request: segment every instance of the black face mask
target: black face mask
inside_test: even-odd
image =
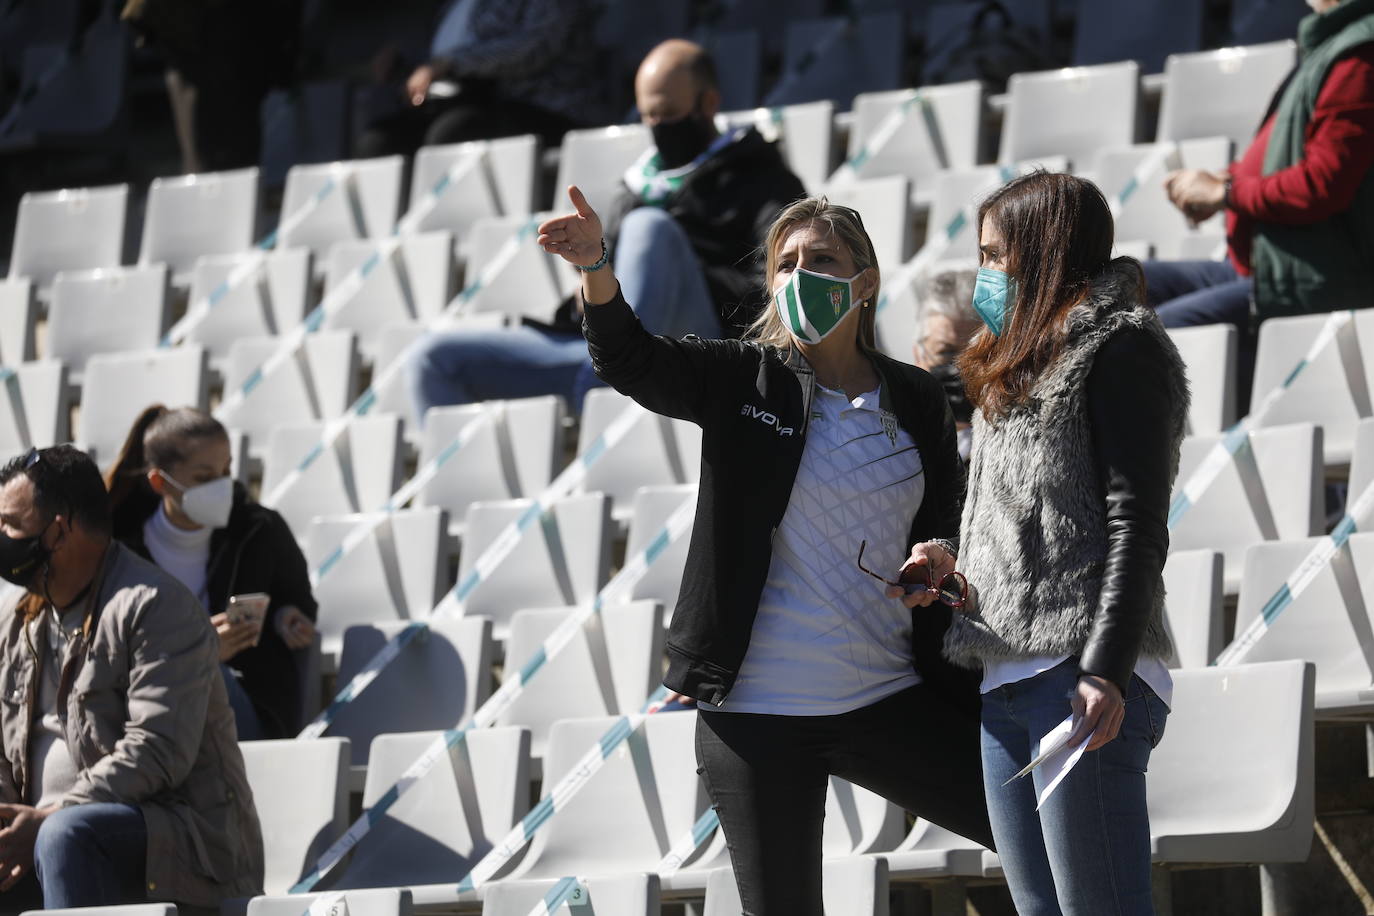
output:
[[[687,164],[705,151],[715,137],[715,129],[712,121],[695,112],[671,122],[660,122],[650,128],[653,141],[659,154],[661,164],[664,169],[674,169]]]
[[[936,365],[928,371],[941,384],[952,410],[956,423],[969,423],[972,419],[972,406],[967,397],[964,385],[956,364],[953,361]]]
[[[0,578],[22,588],[30,589],[39,571],[49,560],[50,552],[41,542],[43,532],[29,537],[21,538],[13,538],[0,531]]]

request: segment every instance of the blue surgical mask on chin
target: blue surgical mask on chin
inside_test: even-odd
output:
[[[995,336],[1000,336],[1004,329],[1007,312],[1014,306],[1016,295],[1015,283],[1006,272],[987,268],[978,268],[973,295],[973,307],[975,311]]]

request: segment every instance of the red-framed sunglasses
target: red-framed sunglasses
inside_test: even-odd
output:
[[[862,540],[856,564],[861,571],[889,585],[904,589],[909,595],[914,587],[936,592],[939,601],[953,608],[961,608],[967,603],[969,592],[969,585],[964,575],[956,571],[945,574],[937,584],[934,579],[932,570],[928,564],[925,568],[926,583],[911,583],[891,580],[867,568],[862,562],[863,553],[866,546],[866,540]]]

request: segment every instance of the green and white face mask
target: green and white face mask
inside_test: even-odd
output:
[[[798,268],[794,270],[787,283],[775,292],[773,301],[784,326],[798,341],[816,344],[830,334],[840,322],[857,304],[853,298],[853,282],[861,275],[862,271],[849,278],[838,278]]]

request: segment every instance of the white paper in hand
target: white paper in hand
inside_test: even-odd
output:
[[[1043,766],[1046,780],[1037,800],[1037,812],[1083,755],[1090,738],[1071,748],[1066,745],[1074,729],[1075,717],[1071,714],[1040,739],[1034,759],[1024,768],[1003,785],[1027,775],[1037,768]]]

